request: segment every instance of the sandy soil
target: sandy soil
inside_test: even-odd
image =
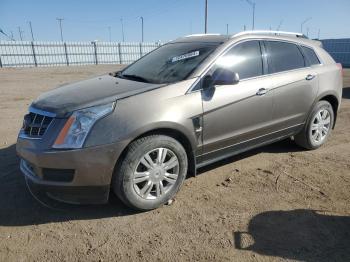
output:
[[[41,68],[35,69],[0,69],[0,261],[142,261],[146,260],[173,261],[191,260],[224,261],[277,261],[285,259],[311,261],[350,261],[350,70],[346,72],[343,99],[336,128],[329,142],[317,151],[305,151],[294,145],[292,141],[287,140],[234,157],[202,169],[199,176],[188,178],[173,204],[150,212],[138,213],[131,211],[120,203],[118,199],[112,197],[109,204],[100,206],[66,206],[55,209],[44,207],[34,200],[26,188],[24,180],[18,168],[19,162],[15,154],[16,137],[29,104],[40,93],[63,83],[82,79],[114,70],[117,66],[90,66],[84,67]]]

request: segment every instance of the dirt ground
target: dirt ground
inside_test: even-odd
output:
[[[19,169],[19,161],[15,153],[16,138],[24,116],[31,101],[41,93],[58,85],[115,70],[117,66],[75,67],[19,69],[0,69],[0,261],[190,261],[275,261],[284,260],[323,261],[350,261],[350,70],[346,71],[343,92],[343,98],[337,124],[328,143],[317,151],[306,151],[294,145],[293,141],[287,140],[233,157],[200,170],[200,176],[188,178],[172,205],[148,212],[139,213],[129,210],[113,196],[108,205],[94,206],[74,206],[58,205],[51,208],[41,206],[29,193]]]

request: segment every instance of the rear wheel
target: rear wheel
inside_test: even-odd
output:
[[[148,210],[157,208],[165,203],[174,196],[181,186],[186,176],[188,167],[186,151],[178,141],[170,137],[162,135],[151,135],[139,139],[131,143],[128,149],[125,157],[114,175],[113,184],[114,193],[127,205],[135,209],[142,210]]]
[[[298,145],[303,147],[307,149],[316,149],[323,145],[327,140],[331,132],[333,126],[334,120],[334,113],[333,109],[331,105],[328,101],[322,101],[317,102],[312,111],[303,129],[299,134],[295,136],[295,141]]]

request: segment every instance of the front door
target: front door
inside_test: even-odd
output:
[[[232,85],[217,85],[210,89],[202,90],[203,112],[203,154],[201,159],[204,163],[216,159],[221,158],[247,147],[251,146],[256,143],[260,143],[264,140],[264,136],[270,132],[272,108],[272,93],[269,92],[270,86],[270,82],[268,78],[263,76],[263,63],[259,41],[251,40],[236,45],[218,59],[215,64],[207,74],[212,74],[219,67],[228,68],[234,72],[238,73],[240,77],[240,81]]]

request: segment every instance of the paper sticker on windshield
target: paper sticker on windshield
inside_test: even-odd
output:
[[[199,51],[194,51],[192,52],[178,56],[172,58],[171,61],[172,63],[182,60],[198,56],[199,55]]]

